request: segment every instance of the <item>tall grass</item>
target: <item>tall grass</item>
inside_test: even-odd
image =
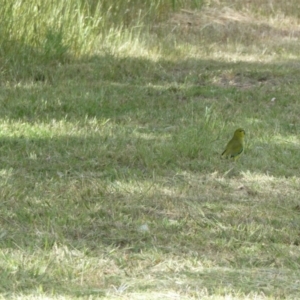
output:
[[[110,2],[106,0],[94,1],[96,0],[86,1],[75,0],[71,1],[61,1],[57,0],[44,2],[38,0],[28,1],[10,1],[6,0],[0,7],[1,20],[0,21],[0,40],[1,48],[0,57],[2,61],[2,65],[9,60],[14,60],[20,57],[23,64],[37,59],[42,60],[55,60],[65,61],[66,55],[79,56],[85,54],[90,54],[100,47],[108,37],[111,43],[114,39],[119,39],[122,34],[129,30],[133,30],[137,27],[142,28],[144,24],[154,23],[165,18],[174,9],[180,8],[184,3],[184,1],[167,0],[145,1],[122,0]],[[193,0],[188,4],[195,7],[199,1]]]
[[[36,73],[36,69],[42,69],[45,64],[61,64],[84,55],[91,55],[96,54],[104,50],[109,51],[116,45],[130,43],[148,31],[150,26],[161,20],[165,20],[170,12],[183,6],[194,8],[201,5],[201,0],[185,1],[166,0],[146,1],[131,0],[121,1],[96,0],[85,1],[81,0],[63,1],[56,0],[44,2],[39,0],[27,1],[12,1],[4,0],[0,7],[0,54],[1,74],[12,79],[20,79]]]

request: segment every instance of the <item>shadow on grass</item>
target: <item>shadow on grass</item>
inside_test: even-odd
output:
[[[230,100],[244,106],[242,114],[247,115],[246,109],[251,109],[253,114],[254,104],[258,109],[265,108],[273,96],[276,98],[275,90],[282,89],[284,83],[296,84],[295,70],[287,73],[283,64],[267,64],[243,62],[233,63],[192,59],[174,62],[165,60],[153,61],[141,58],[118,58],[110,55],[106,55],[79,60],[74,63],[48,68],[46,72],[25,78],[15,86],[4,86],[1,91],[0,98],[1,107],[0,118],[12,120],[21,120],[27,122],[48,122],[52,119],[61,120],[75,120],[82,122],[87,118],[132,118],[133,114],[133,121],[141,122],[145,119],[155,119],[157,114],[163,114],[167,116],[173,113],[176,117],[181,109],[192,103],[196,105],[194,112],[195,116],[203,117],[205,107],[210,104],[217,104],[222,109],[226,108],[221,102]],[[36,82],[35,76],[43,77],[43,82]],[[261,101],[267,101],[263,107]],[[173,124],[177,121],[173,116]],[[248,112],[249,118],[252,112]]]
[[[122,131],[119,136],[107,137],[99,136],[94,138],[66,137],[46,139],[7,138],[1,140],[1,164],[0,181],[2,202],[1,207],[1,219],[3,235],[0,246],[4,248],[17,246],[26,249],[52,247],[55,243],[68,244],[75,248],[87,248],[94,252],[101,245],[128,248],[135,252],[155,246],[167,252],[174,235],[176,241],[177,234],[188,227],[187,215],[189,211],[186,204],[195,201],[199,204],[217,199],[226,206],[231,193],[225,187],[214,180],[202,179],[217,171],[225,173],[230,166],[227,162],[223,168],[220,159],[204,168],[204,163],[199,161],[197,155],[193,158],[181,155],[179,160],[174,140],[164,140],[160,143],[134,137],[130,134],[122,135]],[[159,235],[159,241],[154,241],[151,235],[139,233],[139,228],[145,222],[149,222],[156,227],[159,223],[163,227]],[[243,196],[238,194],[237,199],[260,199],[260,192],[251,192],[251,185],[250,192]],[[245,171],[253,170],[256,174],[260,171],[245,160],[238,168]],[[298,169],[294,167],[294,161],[285,160],[281,164],[290,164],[290,176],[297,178]],[[200,249],[198,243],[194,244],[187,235],[185,241],[189,246],[182,245],[181,249]],[[270,163],[265,162],[261,167],[270,170]],[[274,174],[281,171],[277,164],[277,169],[272,170]],[[242,179],[241,174],[236,174],[238,181]],[[175,223],[168,223],[169,218],[174,219]],[[279,192],[273,200],[281,197]],[[195,176],[195,183],[189,176]],[[281,195],[286,195],[284,189]]]
[[[101,297],[105,295],[105,291],[100,288],[96,289],[88,286],[88,284],[83,287],[79,287],[78,284],[71,284],[70,282],[66,285],[61,279],[55,278],[55,275],[50,275],[40,266],[34,266],[30,267],[28,266],[24,268],[22,266],[17,270],[1,270],[0,296],[9,298],[16,294],[20,293],[21,297],[28,297],[39,294],[48,295],[52,297],[65,295],[74,297],[78,297],[96,295]]]
[[[170,265],[168,270],[157,271],[155,264],[148,265],[146,275],[144,272],[136,275],[123,277],[119,274],[115,274],[101,279],[110,286],[110,297],[114,294],[126,296],[129,291],[134,290],[135,295],[139,294],[147,294],[151,291],[173,292],[177,291],[183,294],[183,285],[189,285],[188,291],[184,290],[184,293],[193,295],[205,292],[206,295],[237,295],[242,296],[254,294],[262,294],[266,297],[275,295],[281,298],[289,297],[298,295],[297,280],[299,276],[299,271],[280,268],[279,269],[270,267],[255,269],[249,269],[245,268],[237,269],[231,269],[224,267],[212,267],[207,269],[186,267],[184,270],[175,270],[175,266]],[[13,272],[13,277],[10,273],[2,274],[0,288],[0,294],[5,297],[10,297],[19,293],[24,297],[39,294],[44,296],[57,297],[67,296],[76,297],[85,297],[90,296],[100,297],[107,296],[108,292],[106,287],[93,287],[87,282],[75,283],[79,278],[69,278],[68,285],[53,276],[47,274],[47,272],[41,272],[40,267],[38,266],[28,270],[23,269]],[[157,282],[149,281],[149,276],[155,276],[161,279]],[[183,278],[178,282],[174,283],[174,278]],[[130,289],[121,290],[130,284]],[[72,279],[73,283],[69,283]]]
[[[296,134],[288,125],[295,116],[294,109],[298,100],[297,93],[289,93],[299,82],[296,69],[289,64],[233,63],[192,59],[174,62],[165,60],[154,61],[138,58],[122,58],[106,55],[79,60],[72,64],[51,67],[41,74],[43,81],[33,77],[24,78],[16,85],[5,84],[0,93],[2,127],[1,148],[1,221],[0,248],[21,249],[31,253],[36,249],[51,250],[55,244],[66,245],[76,249],[86,249],[93,254],[109,246],[136,254],[155,248],[164,253],[201,253],[206,256],[207,246],[214,256],[223,251],[222,241],[230,241],[229,237],[220,237],[220,244],[215,250],[209,241],[215,237],[215,233],[205,233],[209,225],[200,228],[190,223],[185,204],[192,199],[210,201],[209,193],[218,192],[218,185],[209,186],[205,192],[189,196],[190,183],[173,181],[177,173],[188,172],[200,175],[207,175],[219,170],[219,165],[211,156],[218,155],[220,146],[214,144],[215,154],[204,147],[210,134],[217,138],[216,128],[228,123],[233,124],[251,119],[247,126],[256,130],[265,119],[275,118],[274,124],[261,131],[271,131],[275,123],[283,123],[280,133],[284,136]],[[11,281],[25,282],[17,287],[22,291],[28,290],[37,283],[47,282],[49,290],[58,289],[63,294],[77,295],[76,288],[57,286],[57,281],[49,275],[38,276],[22,267],[20,271],[7,275]],[[70,123],[69,129],[58,137],[51,134],[51,127],[45,130],[48,137],[42,138],[36,127],[53,122]],[[298,176],[295,161],[281,160],[283,169],[278,169],[278,159],[272,175],[281,176],[289,166],[290,176]],[[273,161],[271,157],[258,167],[245,160],[244,170],[268,172]],[[224,271],[224,277],[232,289],[248,293],[250,288],[240,285]],[[139,233],[140,226],[149,223],[157,234]],[[96,132],[88,123],[93,122],[111,122],[111,128],[100,125]],[[295,156],[295,148],[288,145],[283,150]],[[212,106],[215,119],[207,120],[207,113]],[[15,292],[15,285],[10,284],[5,288],[6,293]],[[207,284],[222,272],[208,275]],[[9,126],[15,126],[14,133],[17,137],[10,137]],[[267,148],[271,142],[258,144],[263,149]],[[274,104],[270,101],[273,96],[281,99]],[[293,243],[294,237],[288,238],[283,235],[287,240],[286,244]],[[80,127],[88,129],[80,136]],[[221,189],[215,198],[225,194]],[[252,243],[262,243],[261,237]],[[236,241],[242,240],[237,234]],[[117,279],[111,284],[119,284]],[[269,241],[275,238],[268,235]],[[175,251],[173,245],[179,245]]]

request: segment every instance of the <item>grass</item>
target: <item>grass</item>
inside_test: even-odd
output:
[[[17,6],[7,3],[0,10],[14,11],[17,17],[23,13],[20,23],[11,23],[11,36],[3,33],[0,51],[1,71],[0,110],[0,299],[236,299],[296,299],[299,294],[299,265],[300,261],[299,188],[299,68],[298,64],[299,40],[296,1],[263,5],[258,0],[241,7],[240,1],[192,2],[186,7],[183,2],[158,2],[151,12],[132,3],[132,23],[126,23],[119,12],[111,29],[106,21],[112,15],[92,15],[93,9],[79,6],[79,1],[41,9],[39,35],[25,34],[24,22],[34,22],[32,15],[37,2]],[[237,163],[220,159],[220,154],[237,127],[246,129],[246,150]],[[52,30],[53,19],[67,22],[63,31]],[[74,7],[78,7],[76,22],[71,18]],[[141,19],[134,18],[139,8],[145,17]],[[7,11],[2,24],[10,20]],[[151,14],[159,10],[158,17]]]

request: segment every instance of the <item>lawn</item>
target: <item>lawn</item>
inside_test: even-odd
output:
[[[92,1],[90,6],[53,1],[47,8],[35,0],[30,3],[19,1],[12,4],[7,1],[1,8],[0,67],[0,187],[0,299],[290,299],[300,298],[300,179],[299,175],[300,155],[299,123],[300,65],[299,61],[300,39],[299,5],[297,1],[263,3],[258,0],[241,5],[240,1],[155,1],[147,8],[134,1],[121,1],[109,7],[107,1]],[[240,127],[246,131],[245,150],[237,162],[219,157],[235,129]]]

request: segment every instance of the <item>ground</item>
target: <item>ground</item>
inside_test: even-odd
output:
[[[18,57],[18,64],[0,57],[6,64],[2,71],[0,98],[0,155],[1,159],[0,178],[0,298],[33,299],[254,299],[296,299],[300,293],[299,276],[300,249],[299,152],[299,36],[300,28],[295,3],[291,6],[265,5],[259,10],[256,2],[240,7],[238,2],[230,6],[224,1],[204,5],[197,10],[186,9],[178,10],[139,33],[133,33],[88,55],[79,55],[57,44],[55,59],[28,64]],[[219,157],[235,129],[240,127],[246,129],[245,150],[237,162]]]

